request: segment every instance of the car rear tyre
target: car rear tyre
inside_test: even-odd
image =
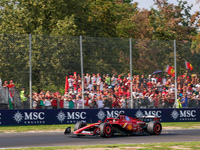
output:
[[[148,130],[149,134],[154,135],[159,135],[160,134],[162,130],[162,126],[160,122],[158,121],[152,121],[150,122],[149,122],[147,126],[147,132]]]
[[[74,127],[74,131],[75,131],[87,125],[85,122],[80,121],[76,123]]]
[[[112,136],[113,132],[113,129],[111,124],[109,123],[101,123],[100,126],[100,136],[103,137],[107,137],[107,138]]]

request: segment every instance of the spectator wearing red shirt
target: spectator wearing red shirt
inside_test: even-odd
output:
[[[160,74],[159,74],[157,78],[156,76],[157,82],[161,82],[162,84],[162,78]]]
[[[117,89],[114,94],[117,96],[115,97],[119,97],[119,90]]]
[[[84,103],[85,109],[89,109],[90,108],[89,101],[90,100],[88,96],[86,94],[84,97]]]
[[[154,87],[153,86],[152,82],[149,80],[147,83],[147,87],[150,88]]]
[[[119,100],[115,97],[112,97],[112,108],[115,109],[119,109],[120,107],[120,101],[117,101]]]
[[[52,99],[51,104],[53,109],[57,109],[57,94],[54,94],[53,98]],[[49,96],[46,98],[51,98]]]
[[[130,93],[131,95],[129,88],[125,94],[126,98],[129,99],[130,97]]]
[[[190,77],[188,75],[186,81],[187,79],[187,83],[190,83]]]
[[[15,86],[13,80],[10,80],[10,85],[9,83],[8,88],[14,88]]]
[[[189,89],[187,90],[192,91],[192,87],[191,84],[188,84],[186,89]]]
[[[79,93],[83,92],[82,91],[82,85],[79,85],[78,92]]]
[[[121,88],[119,92],[119,96],[125,96],[125,93],[124,88]]]
[[[143,96],[145,96],[147,92],[147,89],[144,89],[143,94]]]
[[[73,81],[74,79],[73,83],[74,91],[77,91],[78,89],[78,78],[76,72],[74,72]]]

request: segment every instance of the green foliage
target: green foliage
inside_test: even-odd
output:
[[[72,0],[58,0],[60,1],[51,0],[45,1],[47,0],[25,0],[19,1],[15,0],[11,1],[7,0],[4,0],[0,2],[0,6],[2,7],[1,14],[2,18],[1,19],[1,26],[0,26],[2,30],[0,32],[3,33],[16,33],[21,34],[25,33],[40,34],[50,34],[57,24],[57,22],[59,26],[59,21],[66,19],[66,17],[70,18],[71,15],[74,15],[74,18],[78,19],[78,16],[81,15],[82,4],[83,0],[79,1],[79,3],[76,2],[78,1]]]
[[[173,65],[173,44],[172,40],[191,40],[196,34],[198,28],[194,24],[197,18],[191,16],[190,12],[193,7],[187,5],[186,1],[179,0],[177,6],[170,4],[165,0],[161,1],[156,0],[155,3],[158,7],[157,9],[145,10],[140,10],[136,3],[130,3],[130,0],[80,0],[77,4],[77,0],[61,0],[57,1],[53,0],[23,0],[19,1],[15,0],[1,0],[0,3],[0,40],[1,50],[0,69],[0,76],[3,81],[13,79],[18,89],[25,85],[28,91],[29,83],[29,38],[28,34],[32,33],[32,67],[33,89],[37,92],[44,88],[50,87],[50,90],[64,89],[65,80],[65,76],[75,73],[81,74],[80,51],[80,42],[79,35],[83,35],[83,52],[84,72],[107,74],[105,73],[126,74],[130,71],[129,62],[130,62],[129,53],[129,37],[139,40],[132,40],[133,53],[133,74],[149,74],[158,69],[163,71],[167,64]],[[185,59],[194,64],[194,68],[198,67],[199,57],[198,39],[191,44],[190,42],[177,42],[177,62],[181,64]],[[182,74],[185,70],[183,65],[179,65],[178,73]],[[105,37],[104,39],[96,37]]]
[[[178,5],[171,4],[167,2],[167,0],[162,1],[156,0],[155,4],[157,5],[157,9],[152,8],[149,16],[150,22],[154,32],[153,39],[166,40],[192,40],[192,36],[196,34],[197,28],[192,26],[194,26],[193,22],[190,21],[191,17],[190,10],[191,12],[192,6],[188,6],[186,1],[178,0]]]

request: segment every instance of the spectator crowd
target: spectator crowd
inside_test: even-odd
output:
[[[173,108],[176,101],[175,98],[175,81],[174,77],[160,74],[155,74],[146,76],[144,75],[135,75],[131,78],[130,73],[124,76],[112,74],[113,75],[105,74],[101,76],[99,73],[91,75],[87,73],[83,75],[84,79],[84,108],[93,109],[99,108],[97,109],[103,108],[107,109],[112,108],[116,109],[120,108],[124,109],[133,107],[134,108]],[[82,81],[81,76],[74,72],[74,74],[70,75],[67,81],[68,87],[64,95],[60,95],[59,91],[55,92],[47,91],[42,91],[39,93],[33,92],[33,109],[56,109],[60,108],[67,109],[77,109],[83,107],[82,92]],[[198,76],[195,74],[189,76],[187,71],[185,74],[177,77],[178,108],[196,107],[200,107],[200,85]],[[131,93],[133,98],[133,104],[131,101]],[[132,81],[132,91],[130,91],[131,83]]]

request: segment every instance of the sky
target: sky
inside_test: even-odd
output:
[[[133,2],[138,2],[138,4],[139,2],[138,7],[142,9],[143,8],[149,9],[153,6],[154,2],[154,0],[133,0]],[[195,11],[199,11],[200,9],[200,4],[196,4],[196,0],[184,0],[188,2],[188,4],[193,4],[192,11],[191,9],[191,14],[194,14]],[[169,3],[179,4],[177,2],[177,0],[168,0]],[[154,7],[152,8],[157,8],[155,7]]]

